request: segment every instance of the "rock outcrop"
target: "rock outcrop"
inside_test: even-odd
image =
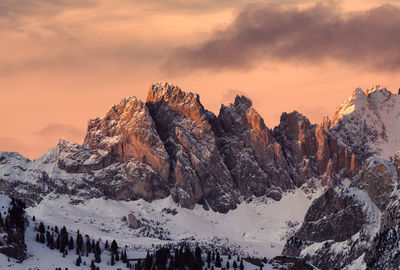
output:
[[[399,269],[400,265],[397,259],[400,254],[398,247],[400,243],[400,232],[398,226],[400,220],[399,191],[399,172],[400,156],[396,153],[393,163],[382,158],[372,157],[366,160],[358,175],[354,177],[350,187],[338,187],[329,189],[313,203],[306,214],[304,223],[291,239],[287,241],[283,254],[293,256],[298,256],[314,264],[321,269],[377,269]]]

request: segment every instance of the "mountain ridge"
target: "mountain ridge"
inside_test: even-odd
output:
[[[284,192],[295,189],[315,177],[323,179],[324,185],[336,184],[341,177],[352,177],[358,170],[358,160],[320,125],[311,124],[307,118],[296,112],[282,114],[281,123],[273,130],[269,129],[248,98],[238,95],[232,105],[222,105],[218,116],[206,110],[201,103],[199,95],[183,91],[178,86],[167,83],[156,83],[150,87],[146,103],[134,97],[123,99],[109,110],[104,117],[90,120],[83,145],[60,141],[56,148],[37,160],[22,162],[23,158],[13,160],[12,155],[2,154],[0,172],[9,170],[13,172],[0,175],[0,190],[17,198],[26,199],[28,204],[37,203],[41,196],[51,192],[80,194],[85,198],[105,196],[113,199],[134,200],[140,198],[150,201],[171,195],[182,207],[192,208],[197,203],[223,213],[235,208],[239,202],[254,195],[265,196],[279,200]],[[39,192],[38,198],[25,198],[28,187]],[[29,181],[20,178],[25,176]]]

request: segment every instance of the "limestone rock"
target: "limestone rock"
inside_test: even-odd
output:
[[[131,213],[129,213],[128,216],[128,221],[129,227],[133,229],[137,229],[140,228],[141,224],[140,220],[139,220]]]

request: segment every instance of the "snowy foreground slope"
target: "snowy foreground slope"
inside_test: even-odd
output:
[[[250,202],[243,202],[236,209],[224,214],[218,213],[211,210],[205,211],[201,205],[197,205],[193,210],[178,207],[170,197],[155,201],[151,203],[141,200],[127,202],[123,201],[106,200],[102,198],[92,199],[75,205],[70,203],[74,198],[64,195],[48,196],[38,205],[27,209],[27,213],[48,224],[65,224],[69,230],[74,231],[79,230],[84,234],[92,235],[94,239],[115,240],[133,250],[138,249],[145,250],[154,245],[193,239],[206,245],[210,244],[222,247],[230,247],[246,254],[261,257],[272,257],[280,255],[286,239],[300,226],[305,214],[313,199],[319,196],[322,192],[322,188],[318,188],[315,192],[307,194],[300,189],[285,195],[281,201],[257,198]],[[141,228],[135,230],[128,227],[126,219],[130,212],[142,223]]]
[[[78,267],[74,264],[78,256],[72,251],[64,257],[56,250],[50,250],[46,245],[35,241],[36,231],[39,221],[44,222],[46,227],[66,226],[70,234],[75,238],[77,230],[104,244],[106,240],[110,242],[115,239],[121,247],[125,247],[129,258],[145,258],[147,250],[154,250],[154,246],[183,241],[197,243],[202,246],[215,247],[224,254],[224,250],[230,249],[232,253],[242,256],[261,257],[271,258],[281,253],[285,240],[299,228],[305,213],[312,201],[322,193],[323,188],[319,187],[312,191],[305,192],[300,189],[284,195],[281,201],[256,198],[250,202],[243,202],[236,209],[224,214],[218,213],[211,210],[204,210],[202,206],[198,205],[192,210],[178,207],[170,197],[150,203],[142,200],[128,202],[109,200],[102,198],[92,199],[82,203],[73,204],[74,198],[66,195],[48,195],[38,206],[26,208],[30,224],[25,233],[28,258],[21,264],[0,253],[0,261],[1,269],[53,269],[60,267],[71,269],[88,269],[94,254],[82,258],[82,265]],[[117,262],[115,266],[109,266],[110,255],[103,251],[102,256],[102,262],[95,265],[102,269],[109,269],[126,268],[122,262]],[[134,214],[142,223],[140,228],[135,230],[129,228],[126,219],[129,213]],[[244,261],[245,269],[254,269],[258,267]],[[274,269],[272,265],[265,263],[263,269]],[[228,257],[223,255],[224,267]],[[33,222],[31,216],[35,216],[37,221]],[[231,266],[236,256],[229,261]]]

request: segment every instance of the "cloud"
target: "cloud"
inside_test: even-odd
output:
[[[358,12],[343,12],[338,1],[325,1],[302,9],[295,7],[283,7],[270,5],[256,4],[249,5],[240,10],[231,24],[223,29],[217,30],[207,39],[191,46],[177,47],[163,65],[163,69],[171,73],[183,73],[198,70],[218,71],[223,70],[247,70],[255,67],[262,62],[293,61],[297,63],[318,64],[328,60],[333,60],[368,69],[385,71],[396,70],[400,69],[400,8],[389,4]]]
[[[54,140],[65,139],[67,140],[76,142],[81,141],[85,133],[85,131],[72,126],[59,123],[49,123],[48,125],[34,133],[37,136],[41,137],[42,139],[49,140]]]
[[[242,95],[248,97],[246,98],[250,98],[249,94],[241,90],[237,89],[227,89],[222,95],[221,102],[224,103],[234,103],[235,97],[238,95]]]

